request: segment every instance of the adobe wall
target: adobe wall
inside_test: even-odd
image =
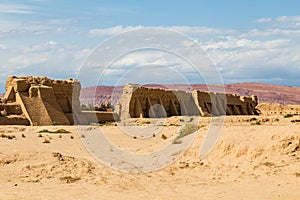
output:
[[[116,106],[115,110],[121,120],[132,118],[137,118],[141,117],[148,118],[160,118],[172,116],[186,115],[189,116],[196,115],[200,115],[194,101],[192,94],[184,91],[168,90],[152,88],[148,88],[133,84],[128,84],[123,88],[123,93],[118,102]]]
[[[66,125],[79,124],[102,123],[109,121],[115,121],[115,115],[111,112],[82,112],[80,109],[80,103],[79,99],[81,87],[80,82],[72,79],[62,80],[52,80],[46,77],[28,76],[9,76],[6,82],[6,93],[4,97],[0,102],[0,125],[33,125],[37,126],[50,125]]]
[[[277,104],[272,104],[262,103],[257,106],[257,107],[260,112],[262,115],[275,116],[283,116],[289,114],[296,115],[300,115],[300,106],[298,105],[289,105],[285,106]]]
[[[133,84],[129,84],[124,87],[123,93],[116,106],[115,110],[121,120],[132,118],[137,118],[141,117],[148,118],[155,118],[175,116],[210,116],[233,115],[252,115],[257,114],[255,107],[257,106],[257,97],[255,96],[247,97],[229,94],[213,93],[202,92],[195,90],[192,92],[188,92],[173,90],[169,90],[154,88],[148,88]]]
[[[23,113],[19,104],[15,103],[9,103],[0,101],[0,125],[29,125],[30,123],[29,121]]]
[[[6,102],[15,103],[20,106],[22,113],[29,121],[31,125],[70,125],[74,120],[69,117],[74,115],[74,110],[80,112],[80,105],[79,98],[81,86],[77,80],[70,79],[64,80],[52,80],[46,77],[26,76],[9,76],[6,82],[6,93],[4,97]]]
[[[210,92],[210,93],[194,90],[193,95],[201,115],[202,116],[207,116],[211,115],[215,116],[228,115],[253,115],[257,114],[256,107],[258,103],[257,98],[256,96],[244,97],[246,96],[241,96],[234,94],[230,94],[214,93]]]

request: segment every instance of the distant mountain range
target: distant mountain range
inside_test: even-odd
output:
[[[276,85],[269,84],[255,83],[238,83],[236,84],[228,84],[224,85],[225,92],[228,93],[241,95],[246,96],[254,95],[258,96],[259,103],[265,103],[286,105],[291,104],[300,104],[300,87],[296,87]],[[122,93],[123,86],[96,86],[92,87],[82,88],[81,93],[80,99],[82,104],[89,105],[89,104],[98,105],[110,103],[115,104]],[[174,89],[186,91],[191,91],[195,89],[202,91],[213,91],[218,92],[223,90],[221,85],[209,85],[209,87],[204,84],[193,84],[191,85],[181,84],[159,85],[153,84],[151,85],[144,85],[145,87]]]
[[[239,83],[235,84],[228,84],[224,85],[225,92],[228,93],[241,95],[246,96],[254,95],[258,96],[259,103],[265,103],[286,105],[290,104],[294,105],[296,104],[300,105],[300,87],[285,86],[269,84],[255,83]],[[82,104],[89,105],[89,104],[98,105],[110,103],[115,104],[122,93],[123,86],[94,86],[92,87],[82,88],[80,98]],[[219,85],[210,85],[208,90],[208,86],[204,84],[194,84],[190,85],[182,84],[177,84],[163,85],[154,84],[150,85],[144,85],[145,87],[174,89],[186,91],[191,91],[195,89],[202,91],[222,91],[222,87]],[[0,94],[0,98],[4,96],[4,94]]]

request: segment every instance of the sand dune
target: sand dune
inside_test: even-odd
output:
[[[0,199],[142,199],[263,199],[297,199],[300,195],[300,123],[290,123],[291,119],[280,117],[276,120],[257,117],[258,121],[262,121],[262,125],[251,125],[251,117],[237,117],[227,117],[221,136],[213,150],[204,158],[200,161],[199,156],[200,147],[207,133],[209,120],[203,120],[202,125],[191,147],[176,161],[171,165],[161,170],[150,173],[133,174],[118,172],[97,162],[87,151],[81,142],[83,136],[77,133],[77,128],[72,126],[56,127],[28,127],[18,126],[0,127],[0,135],[15,136],[14,140],[4,137],[0,137]],[[177,126],[167,126],[154,138],[142,141],[143,145],[138,144],[139,138],[135,139],[127,135],[121,137],[116,126],[93,127],[94,128],[101,129],[113,142],[125,149],[139,153],[153,150],[173,141]],[[38,132],[43,129],[56,130],[60,128],[66,129],[71,132],[65,134],[43,133],[41,138]],[[46,137],[51,143],[43,143]],[[167,137],[161,138],[162,133]]]

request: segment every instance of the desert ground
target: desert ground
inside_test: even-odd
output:
[[[279,116],[227,116],[220,137],[211,152],[200,160],[199,151],[208,129],[210,118],[203,118],[199,123],[200,125],[192,144],[183,154],[180,158],[170,165],[159,170],[147,173],[129,173],[117,171],[98,162],[83,145],[82,141],[85,137],[76,126],[53,126],[49,127],[23,126],[0,126],[0,199],[116,199],[271,199],[299,199],[300,193],[300,121],[300,116],[286,118]],[[167,144],[171,144],[178,133],[179,117],[173,117],[162,125],[162,130],[154,137],[147,139],[142,139],[123,134],[118,125],[113,123],[100,126],[83,126],[86,130],[99,129],[116,145],[131,152],[138,153],[150,152]],[[38,133],[45,129],[52,131],[63,129],[71,133]],[[143,122],[137,122],[139,126],[150,126],[151,122]]]

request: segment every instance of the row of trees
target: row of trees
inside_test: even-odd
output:
[[[99,106],[95,106],[91,104],[87,105],[83,104],[81,104],[81,110],[84,111],[108,111],[113,109],[113,107],[110,103],[104,104],[103,103]]]

